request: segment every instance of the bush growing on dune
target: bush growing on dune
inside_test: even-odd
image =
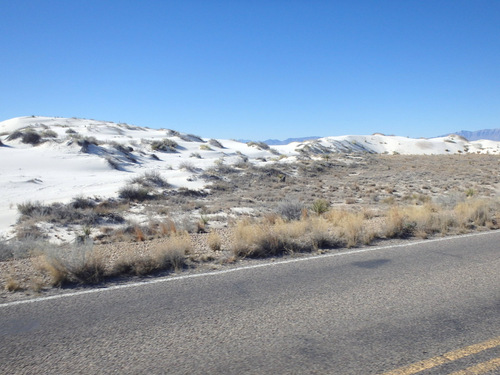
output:
[[[22,136],[21,142],[26,144],[37,145],[41,142],[42,137],[37,133],[33,131],[27,131],[29,132],[25,132]]]
[[[208,142],[210,145],[218,148],[224,148],[223,146],[218,140],[214,139],[210,139]]]
[[[130,180],[130,184],[138,184],[144,187],[149,188],[161,188],[168,187],[169,185],[166,179],[165,180],[157,170],[153,170],[151,171],[147,171],[142,174],[135,177]]]
[[[118,194],[120,198],[132,201],[144,201],[151,198],[149,194],[149,189],[145,188],[145,187],[134,184],[130,184],[123,187],[119,190]]]
[[[15,140],[20,138],[23,137],[23,133],[20,131],[15,131],[11,133],[6,139],[9,141]]]
[[[151,143],[151,146],[152,150],[156,151],[160,151],[172,153],[177,152],[178,144],[174,141],[170,139],[165,139],[161,140],[156,140]]]
[[[42,137],[49,138],[57,138],[58,136],[58,134],[54,131],[49,129],[42,132]]]
[[[254,142],[252,141],[247,143],[248,146],[253,146],[259,148],[257,149],[265,150],[269,150],[270,148],[270,146],[263,142]]]

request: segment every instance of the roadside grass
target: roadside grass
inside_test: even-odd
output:
[[[48,277],[50,286],[59,287],[70,285],[91,285],[100,283],[111,278],[127,275],[135,275],[142,276],[161,271],[170,271],[182,269],[186,264],[187,256],[192,252],[193,246],[188,233],[179,233],[171,236],[164,244],[155,244],[140,252],[129,251],[120,255],[115,259],[105,259],[102,253],[95,249],[90,240],[79,245],[63,246],[53,246],[38,252],[37,256],[34,260],[36,268]],[[21,284],[11,277],[5,287],[9,291],[19,290],[15,283]]]
[[[206,185],[210,192],[171,188],[158,172],[147,172],[128,181],[128,185],[148,191],[136,197],[103,199],[78,197],[66,205],[25,202],[18,206],[20,215],[17,237],[0,243],[0,261],[18,260],[23,258],[44,259],[46,275],[53,274],[50,278],[53,285],[93,283],[120,275],[145,275],[163,269],[181,268],[186,264],[210,261],[231,262],[239,258],[263,258],[303,252],[321,252],[325,249],[362,246],[389,239],[423,238],[498,228],[499,208],[493,189],[498,183],[497,174],[491,173],[497,165],[498,157],[469,155],[442,157],[368,156],[361,159],[338,159],[334,156],[320,160],[305,159],[295,164],[269,164],[257,167],[249,163],[234,164],[222,159],[199,177],[214,185]],[[104,259],[104,271],[99,271],[99,253],[87,250],[82,262],[69,261],[71,250],[55,248],[56,257],[44,248],[35,257],[36,242],[42,243],[53,224],[66,231],[89,227],[95,242],[112,246],[121,241],[134,244],[134,252],[128,254],[115,253],[113,259]],[[148,242],[160,238],[159,242],[180,236],[184,229],[201,238],[202,249],[187,256],[185,250],[179,262],[162,259],[161,253],[166,251],[166,247]],[[206,208],[213,214],[221,214],[222,228],[227,225],[232,234],[231,244],[225,233],[223,242],[210,223],[198,220]],[[11,279],[9,289],[16,290],[15,281],[25,290],[31,288],[22,280]],[[246,213],[238,212],[232,208],[244,208]],[[7,287],[4,276],[1,287]]]
[[[344,247],[348,248],[371,244],[375,239],[408,238],[427,238],[434,235],[444,235],[450,232],[459,233],[469,230],[486,227],[490,229],[498,228],[497,218],[498,204],[495,200],[471,199],[458,203],[452,210],[435,204],[426,203],[422,205],[401,206],[393,205],[379,215],[382,219],[376,229],[371,222],[373,216],[365,212],[331,209],[321,215],[317,213],[313,216],[304,215],[299,219],[290,220],[286,210],[283,218],[272,216],[258,220],[240,220],[233,229],[233,245],[232,250],[235,255],[242,258],[261,258],[279,256],[296,252],[310,252],[325,248]]]
[[[132,252],[128,252],[122,255],[111,267],[109,276],[118,276],[128,274],[141,276],[160,271],[173,270],[178,270],[184,267],[186,263],[186,256],[192,252],[193,246],[187,233],[179,233],[170,237],[168,242],[164,244],[156,244],[146,251],[142,253]]]

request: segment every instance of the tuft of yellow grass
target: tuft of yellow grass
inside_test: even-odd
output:
[[[491,221],[492,217],[491,211],[494,209],[494,205],[492,201],[489,201],[485,199],[470,199],[459,203],[455,206],[454,210],[458,224],[461,228],[465,228],[473,226],[485,226],[487,222]]]
[[[126,274],[144,275],[159,271],[168,270],[176,270],[180,269],[184,266],[186,259],[186,255],[192,252],[193,245],[188,234],[181,232],[170,237],[166,243],[156,244],[143,253],[138,253],[130,251],[122,255],[111,267],[110,275],[115,276]]]
[[[233,231],[233,245],[232,250],[235,255],[241,257],[251,257],[258,258],[288,254],[296,252],[313,251],[323,247],[334,243],[332,236],[329,232],[327,221],[321,217],[317,216],[300,220],[286,221],[278,217],[272,225],[269,221],[253,221],[243,220],[237,223]]]
[[[6,281],[5,286],[5,290],[9,292],[15,292],[23,290],[19,281],[14,278],[11,275]]]
[[[211,231],[208,236],[207,240],[209,248],[214,251],[218,251],[221,250],[222,245],[222,241],[220,236],[217,232],[213,231]]]

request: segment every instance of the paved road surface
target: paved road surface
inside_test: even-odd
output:
[[[105,373],[130,374],[378,374],[436,357],[442,361],[425,362],[430,369],[421,374],[446,374],[480,364],[485,367],[479,373],[500,374],[500,341],[500,231],[486,234],[366,251],[358,251],[285,263],[277,262],[261,267],[191,278],[179,278],[157,283],[19,304],[0,305],[0,374],[92,374]],[[412,369],[401,369],[399,373],[406,375],[415,373]],[[456,354],[445,357],[440,355],[450,352]]]

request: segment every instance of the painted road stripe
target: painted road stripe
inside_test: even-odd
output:
[[[477,375],[484,374],[491,371],[498,369],[500,369],[500,358],[494,358],[492,360],[478,364],[479,365],[472,366],[463,370],[452,373],[448,375]]]
[[[74,292],[70,292],[44,297],[35,298],[3,303],[0,303],[0,308],[4,308],[17,305],[41,302],[82,295],[109,292],[114,290],[146,286],[152,284],[162,283],[194,278],[211,277],[223,274],[265,267],[275,267],[291,263],[304,262],[333,257],[339,257],[353,254],[362,253],[373,252],[404,247],[409,247],[432,243],[493,234],[498,234],[498,231],[488,231],[455,236],[444,237],[435,239],[417,241],[408,243],[401,243],[396,245],[392,245],[375,247],[369,247],[358,249],[306,257],[268,262],[255,265],[238,267],[217,271],[176,276],[168,276],[147,281],[134,282],[125,284],[106,287],[98,287],[93,289]]]
[[[406,366],[385,373],[382,375],[411,375],[450,362],[454,361],[461,358],[482,352],[482,351],[500,346],[500,336],[495,338],[459,349],[425,360]],[[484,363],[484,368],[490,368],[482,373],[489,371],[497,367],[486,367],[489,366],[500,366],[500,359],[497,359]],[[464,375],[469,374],[468,372],[458,372],[453,374],[457,374]],[[481,372],[471,372],[470,374],[481,374]],[[471,369],[481,365],[477,365],[470,368]],[[489,363],[493,361],[498,361],[491,364]],[[467,371],[467,369],[462,371]]]

